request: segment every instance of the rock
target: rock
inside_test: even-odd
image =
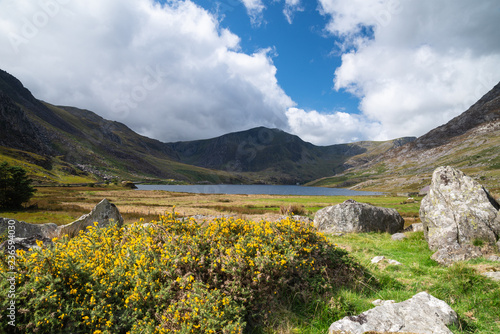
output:
[[[490,255],[485,257],[486,260],[500,262],[500,256],[494,255]]]
[[[90,213],[82,216],[74,222],[63,226],[58,226],[52,223],[44,224],[32,224],[22,221],[18,221],[14,219],[0,218],[0,235],[7,234],[19,239],[17,242],[20,245],[31,242],[33,237],[37,240],[42,240],[41,238],[50,240],[56,237],[60,237],[64,235],[68,235],[72,237],[78,234],[80,230],[85,230],[87,226],[93,226],[93,222],[98,222],[98,227],[104,227],[109,225],[111,221],[116,222],[120,227],[123,223],[123,219],[115,205],[111,203],[106,199],[103,199]],[[20,239],[30,239],[23,241]]]
[[[416,223],[411,225],[412,229],[413,232],[422,231],[424,230],[423,225],[423,223]]]
[[[420,216],[424,230],[424,234],[431,250],[438,250],[442,248],[447,249],[438,256],[442,258],[446,253],[452,254],[455,259],[468,259],[476,256],[476,249],[472,249],[470,258],[467,254],[471,247],[460,252],[459,248],[465,245],[471,245],[478,242],[496,247],[497,240],[500,235],[500,224],[498,211],[500,206],[492,196],[477,182],[463,173],[451,167],[439,167],[433,173],[431,186],[428,195],[421,201]]]
[[[388,259],[387,262],[392,265],[396,265],[398,266],[403,264],[398,261],[390,259]]]
[[[375,256],[371,261],[372,264],[377,264],[386,259],[385,256]],[[403,264],[395,260],[389,259],[387,259],[387,263],[393,265],[401,265]]]
[[[137,189],[137,186],[131,181],[122,181],[121,183],[123,187],[131,189]]]
[[[330,206],[322,209],[317,212],[314,219],[314,225],[319,231],[329,233],[375,232],[387,232],[392,234],[403,230],[404,224],[404,220],[395,209],[382,208],[363,203],[359,203],[353,200],[348,200],[340,204],[334,206]]]
[[[480,248],[472,245],[460,245],[456,242],[455,244],[443,246],[436,252],[430,257],[437,262],[442,265],[449,266],[456,262],[460,261],[464,261],[480,257],[483,255]]]
[[[500,272],[484,272],[486,273],[482,273],[482,275],[491,279],[495,281],[500,281]]]
[[[343,333],[360,334],[371,331],[378,332],[408,332],[418,334],[453,334],[446,326],[453,324],[457,324],[458,320],[456,312],[448,305],[443,301],[436,298],[425,292],[420,292],[410,299],[400,303],[387,303],[367,311],[357,316],[348,316],[332,324],[329,329],[329,334],[338,333]]]
[[[33,224],[27,223],[23,221],[18,221],[14,219],[4,218],[0,218],[0,235],[3,235],[5,233],[9,233],[9,231],[13,231],[13,236],[19,238],[27,238],[36,235],[45,236],[43,237],[52,238],[57,235],[57,230],[58,226],[52,223],[42,224]]]
[[[116,206],[108,201],[107,199],[103,199],[102,201],[95,206],[89,214],[83,215],[77,220],[69,224],[58,227],[59,236],[69,235],[67,236],[72,237],[77,235],[81,230],[85,230],[89,226],[93,226],[94,222],[98,222],[97,227],[102,228],[108,226],[112,222],[114,222],[120,226],[123,224],[123,219]]]
[[[384,300],[378,299],[372,302],[372,304],[376,306],[386,305],[387,304],[392,304],[396,302],[393,300]]]
[[[3,250],[5,253],[8,249],[7,246],[14,246],[16,250],[22,250],[27,251],[31,248],[32,249],[40,249],[40,246],[35,242],[42,241],[45,247],[50,246],[53,244],[52,240],[43,236],[37,234],[26,238],[15,238],[7,240],[0,244],[0,250]]]
[[[372,265],[373,264],[376,264],[380,262],[386,258],[383,256],[377,256],[375,257],[371,260]]]
[[[391,238],[392,240],[399,241],[403,240],[407,238],[405,234],[403,233],[396,233],[391,236]]]

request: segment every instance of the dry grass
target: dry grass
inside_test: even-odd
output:
[[[89,212],[97,203],[106,198],[116,205],[127,223],[131,223],[142,218],[146,221],[150,221],[167,212],[171,212],[173,208],[183,216],[190,216],[199,215],[212,216],[229,215],[249,219],[259,220],[263,218],[271,220],[276,220],[283,215],[295,214],[312,216],[318,209],[345,201],[349,197],[337,196],[293,196],[259,195],[196,194],[186,193],[177,193],[162,191],[151,191],[131,190],[116,186],[110,185],[99,187],[40,187],[30,203],[32,209],[21,212],[9,212],[0,214],[7,217],[34,223],[47,223],[66,224]],[[369,202],[374,205],[380,204],[391,207],[396,207],[410,224],[418,221],[418,209],[414,209],[415,204],[399,205],[404,198],[386,197],[367,197],[353,197],[360,202]]]

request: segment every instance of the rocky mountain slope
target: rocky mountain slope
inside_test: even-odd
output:
[[[258,128],[232,133],[211,139],[172,143],[165,143],[139,135],[122,123],[107,120],[90,111],[66,106],[55,106],[38,100],[15,78],[6,72],[0,70],[0,114],[2,121],[0,139],[0,158],[16,164],[24,164],[36,178],[43,182],[76,182],[88,179],[101,180],[114,177],[140,180],[146,178],[173,179],[191,182],[232,183],[260,183],[289,184],[302,183],[344,171],[348,167],[359,164],[415,138],[407,138],[384,142],[365,142],[327,146],[318,146],[305,142],[298,137],[277,129]]]
[[[343,171],[350,166],[345,165],[346,161],[354,157],[371,156],[376,156],[405,142],[411,141],[415,138],[404,138],[392,141],[380,142],[364,142],[326,146],[316,146],[301,139],[297,136],[289,134],[281,130],[260,127],[249,130],[227,134],[213,139],[172,143],[166,144],[177,153],[181,162],[197,166],[251,175],[256,182],[269,182],[283,184],[294,184],[312,180],[320,176],[335,174]]]
[[[393,150],[389,150],[369,160],[364,164],[355,166],[336,176],[316,181],[311,184],[327,186],[350,185],[357,189],[379,189],[409,191],[416,191],[429,184],[431,174],[435,168],[445,165],[456,167],[470,175],[481,180],[481,182],[490,188],[496,189],[500,188],[500,82],[466,111],[443,125],[430,131],[426,134],[413,141]],[[353,157],[354,161],[360,157]]]

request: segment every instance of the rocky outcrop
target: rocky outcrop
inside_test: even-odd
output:
[[[404,224],[404,220],[395,209],[377,207],[364,203],[359,203],[353,200],[348,200],[340,204],[324,208],[316,212],[314,220],[314,225],[320,232],[331,233],[372,232],[387,232],[392,234],[403,230]]]
[[[400,303],[394,303],[388,302],[367,311],[357,316],[348,316],[332,324],[329,329],[329,334],[360,334],[371,331],[379,333],[404,333],[427,334],[453,334],[446,326],[458,323],[458,318],[456,312],[448,305],[443,301],[436,298],[425,292],[420,292],[410,299]]]
[[[4,218],[0,218],[0,235],[7,234],[11,233],[14,237],[21,238],[27,238],[36,235],[45,236],[43,237],[51,238],[56,237],[58,232],[57,233],[58,226],[52,223],[42,224],[33,224],[27,223],[23,221],[18,221],[14,219]]]
[[[497,248],[496,244],[500,236],[499,210],[500,206],[484,187],[462,172],[451,167],[439,167],[434,171],[429,193],[421,202],[420,215],[424,230],[424,234],[431,250],[438,250],[439,254],[434,257],[441,263],[453,262],[457,260],[465,260],[478,256],[479,249],[473,245],[489,245]],[[445,261],[447,253],[450,259]]]
[[[89,226],[93,226],[93,222],[98,222],[98,227],[100,228],[108,226],[112,221],[120,226],[123,224],[123,219],[116,206],[108,201],[107,199],[103,199],[102,201],[95,206],[89,214],[83,215],[77,220],[69,224],[58,227],[58,231],[60,236],[68,235],[70,237],[76,236],[81,230],[85,230]]]
[[[51,246],[53,244],[52,240],[46,237],[37,234],[26,238],[17,238],[9,239],[0,244],[0,250],[5,250],[12,249],[12,245],[15,250],[21,250],[28,251],[31,249],[38,249],[42,248],[37,244],[37,241],[43,243],[41,244],[45,247]]]
[[[24,249],[31,248],[30,245],[36,245],[36,239],[46,243],[56,237],[60,237],[67,235],[70,237],[76,236],[81,230],[85,230],[89,226],[93,226],[94,222],[98,222],[98,228],[107,227],[112,222],[116,222],[119,226],[123,224],[123,218],[114,204],[110,203],[107,199],[103,199],[100,203],[96,205],[90,213],[82,216],[77,220],[69,224],[60,226],[51,223],[45,224],[32,224],[22,221],[18,221],[14,219],[0,218],[0,235],[5,234],[19,246],[19,249]]]

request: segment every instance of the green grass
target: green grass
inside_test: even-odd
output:
[[[447,302],[459,315],[460,323],[458,327],[452,328],[453,333],[496,333],[500,331],[500,283],[492,281],[479,274],[480,267],[486,265],[495,266],[500,269],[500,265],[483,260],[476,260],[475,262],[459,263],[447,268],[440,266],[430,258],[433,252],[429,250],[421,232],[408,233],[408,239],[401,241],[392,241],[389,234],[350,234],[339,237],[328,237],[331,241],[349,250],[351,255],[369,270],[378,283],[376,288],[368,287],[361,292],[345,291],[339,294],[341,314],[355,315],[373,307],[370,302],[377,299],[403,301],[422,291],[427,291],[432,295]],[[305,333],[324,333],[328,327],[323,327],[317,331],[313,330],[318,320],[313,319],[309,320],[299,314],[289,322],[294,324],[296,332]],[[382,264],[372,264],[370,259],[379,255],[402,262],[402,266]],[[326,314],[335,313],[331,306],[324,302],[318,306],[315,318],[321,319]]]

